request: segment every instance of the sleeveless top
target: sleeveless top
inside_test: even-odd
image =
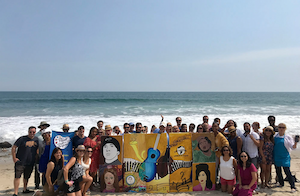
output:
[[[81,181],[82,179],[83,173],[83,169],[82,165],[77,162],[77,160],[76,160],[74,165],[70,168],[69,173],[69,178],[71,182],[71,180],[73,181],[77,181],[77,180]]]
[[[238,137],[237,135],[236,137],[232,139],[231,140],[229,136],[228,141],[232,150],[233,150],[233,156],[236,160],[237,158],[237,141],[236,141]]]
[[[83,174],[85,177],[86,173],[85,173],[87,169],[89,169],[91,162],[91,158],[89,158],[89,160],[88,164],[85,164],[83,160],[83,156],[81,159],[81,164],[83,168]]]
[[[275,166],[282,167],[290,167],[290,155],[284,144],[284,137],[274,137],[274,148],[273,152],[274,152],[273,156],[274,158],[274,162]]]
[[[223,157],[222,155],[220,158],[220,175],[223,179],[228,180],[233,180],[235,177],[235,173],[234,169],[233,162],[234,157],[231,156],[229,160],[224,162]]]
[[[53,170],[51,174],[51,182],[54,183],[54,182],[57,178],[58,177],[58,173],[62,168],[62,166],[60,164],[54,163],[55,165]]]

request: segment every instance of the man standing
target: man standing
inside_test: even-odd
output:
[[[113,128],[113,132],[117,135],[122,135],[122,133],[119,127],[118,126],[114,126]]]
[[[35,137],[37,137],[39,141],[40,146],[42,144],[44,140],[42,134],[44,131],[45,130],[49,127],[50,127],[50,123],[49,125],[46,121],[42,121],[38,127],[39,129],[40,127],[40,131],[38,131],[35,135]],[[39,161],[38,157],[37,157],[34,167],[35,171],[34,176],[35,189],[39,189],[40,179],[40,173],[38,171],[38,167]]]
[[[111,136],[112,134],[112,129],[111,125],[105,125],[105,135],[107,136]]]
[[[269,125],[272,126],[275,132],[278,132],[278,126],[275,125],[275,116],[269,116],[268,119]]]
[[[23,174],[23,193],[30,193],[34,192],[27,189],[28,179],[30,178],[38,151],[39,143],[39,141],[37,137],[35,137],[36,132],[36,128],[34,126],[30,126],[28,130],[28,135],[20,137],[17,140],[14,144],[11,151],[12,155],[13,161],[15,164],[15,168],[14,189],[14,195],[12,196],[17,196],[18,194],[18,190],[20,182],[21,175]],[[17,152],[16,154],[16,150],[17,148]]]
[[[103,126],[103,121],[101,120],[100,119],[97,123],[98,131],[98,135],[101,135],[100,132],[104,133],[104,129],[102,128]]]
[[[85,132],[84,125],[83,127],[82,125],[78,127],[78,135],[73,137],[72,142],[72,143],[74,150],[79,146],[77,145],[83,145],[84,142],[86,138],[86,136],[84,136],[84,130]]]
[[[208,127],[208,130],[211,129],[212,126],[208,124],[209,119],[208,116],[204,115],[206,116],[203,116],[203,124],[206,123],[207,123]]]
[[[132,133],[136,133],[134,130],[134,123],[130,122],[129,124],[130,128],[130,131],[128,132]]]
[[[258,148],[260,144],[260,140],[259,142],[260,137],[259,136],[256,132],[252,131],[251,132],[251,128],[250,123],[246,122],[244,124],[244,134],[239,137],[241,137],[243,141],[243,145],[242,150],[247,152],[249,155],[251,159],[251,161],[255,166],[257,169],[258,165]]]
[[[181,117],[177,117],[176,120],[177,126],[180,130],[181,128],[181,123],[182,121]]]
[[[130,128],[129,123],[124,123],[123,128],[124,130],[124,134],[130,133],[129,130],[130,132]]]
[[[138,122],[137,124],[136,122],[136,133],[141,133],[142,131],[142,123]]]
[[[64,124],[62,128],[63,132],[69,132],[70,126],[69,128],[69,124]]]

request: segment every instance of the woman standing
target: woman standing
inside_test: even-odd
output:
[[[91,147],[87,146],[86,149],[86,151],[84,155],[81,159],[81,164],[83,168],[83,179],[80,183],[81,191],[83,196],[85,196],[88,189],[92,183],[93,182],[93,178],[89,175],[89,171],[91,163],[91,159],[92,153],[93,151]]]
[[[98,134],[98,130],[96,127],[92,127],[90,130],[89,135],[85,140],[83,144],[86,148],[88,146],[92,148],[91,163],[90,168],[89,170],[92,177],[95,178],[97,171],[99,168],[100,144],[101,144],[100,137],[96,134]]]
[[[269,126],[267,126],[263,131],[263,139],[259,148],[259,152],[260,156],[259,159],[261,170],[260,176],[261,178],[261,188],[267,187],[270,188],[270,186],[268,183],[270,179],[271,169],[272,164],[273,160],[273,156],[274,140],[273,136],[275,132],[274,133],[273,127]]]
[[[291,192],[295,192],[296,191],[294,179],[291,174],[290,169],[290,151],[296,148],[297,146],[297,142],[294,142],[293,138],[285,133],[286,129],[286,125],[284,123],[280,123],[278,126],[278,133],[275,135],[274,140],[274,160],[276,172],[280,186],[284,186],[284,182],[281,170],[282,166],[285,173],[286,174],[291,187]]]
[[[257,185],[257,170],[254,164],[250,162],[252,161],[251,160],[247,152],[244,151],[240,153],[238,163],[238,176],[239,184],[236,188],[233,193],[234,196],[251,196]]]
[[[221,150],[222,155],[220,158],[220,174],[221,188],[222,192],[227,192],[228,194],[232,194],[233,188],[236,183],[237,166],[237,162],[235,158],[232,155],[232,151],[230,147],[228,146],[223,146],[223,147]]]
[[[79,183],[82,181],[83,172],[83,168],[81,164],[81,160],[84,155],[85,151],[86,151],[84,145],[78,145],[78,146],[75,150],[76,153],[75,153],[74,157],[72,157],[64,168],[65,189],[65,193],[66,192],[68,196],[80,196],[82,195]]]

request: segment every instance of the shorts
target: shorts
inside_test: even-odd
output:
[[[236,177],[232,180],[227,180],[221,177],[220,176],[221,185],[225,185],[234,186],[236,183]]]
[[[21,176],[24,172],[24,179],[27,179],[27,181],[30,177],[33,170],[33,165],[31,166],[26,166],[22,165],[22,162],[21,161],[17,161],[15,164],[15,178],[21,178]]]
[[[251,162],[253,163],[257,170],[259,166],[258,161],[258,157],[253,157],[255,158],[251,158]]]

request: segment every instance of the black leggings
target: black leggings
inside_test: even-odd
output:
[[[283,167],[283,169],[288,179],[289,183],[291,187],[291,189],[296,189],[295,186],[295,182],[293,177],[292,176],[290,169],[290,167]],[[280,185],[284,186],[284,179],[283,179],[281,166],[277,166],[275,165],[276,172]]]

